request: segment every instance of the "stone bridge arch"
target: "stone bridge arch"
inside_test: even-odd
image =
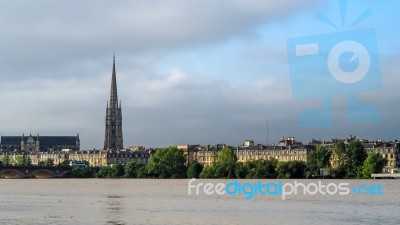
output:
[[[52,178],[56,176],[56,175],[53,171],[46,169],[37,169],[33,171],[29,174],[29,177],[40,178]]]
[[[20,171],[15,169],[5,169],[0,171],[0,178],[22,178],[26,177],[26,175]]]
[[[68,167],[47,167],[27,166],[0,166],[0,178],[54,178],[69,177],[71,174],[72,168]]]

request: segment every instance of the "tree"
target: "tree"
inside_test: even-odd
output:
[[[135,161],[135,160],[131,160],[133,161],[128,162],[125,167],[125,177],[130,178],[136,178],[137,176],[138,169],[139,165],[140,164]]]
[[[315,151],[313,151],[308,155],[307,160],[307,177],[310,176],[318,176],[321,168],[324,168],[328,167],[331,155],[330,151],[322,145],[318,145]]]
[[[110,177],[110,167],[104,166],[103,167],[102,166],[96,174],[96,177],[99,178],[105,178]]]
[[[112,166],[110,170],[109,174],[111,178],[119,178],[123,177],[125,173],[125,169],[123,165],[120,163],[118,162],[113,165]]]
[[[199,176],[201,178],[215,178],[214,175],[215,171],[214,173],[214,167],[209,165],[206,165],[203,169]]]
[[[93,174],[90,168],[88,167],[73,167],[71,173],[72,173],[72,177],[77,178],[89,178],[93,177]]]
[[[9,164],[10,166],[11,160],[11,159],[9,155],[6,155],[4,158],[4,164],[8,166]]]
[[[278,178],[288,179],[295,178],[303,178],[305,177],[305,173],[306,165],[303,161],[289,161],[287,162],[279,162],[277,166]]]
[[[349,159],[349,155],[344,142],[342,141],[337,141],[335,144],[332,156],[331,164],[332,168],[332,177],[339,178],[344,178],[346,175],[347,166]]]
[[[388,161],[384,158],[382,156],[380,153],[369,153],[367,157],[363,164],[362,169],[362,173],[364,178],[370,178],[372,173],[381,173],[387,162]]]
[[[246,178],[248,172],[248,168],[247,165],[246,165],[242,162],[237,162],[235,169],[235,174],[236,178],[240,178],[241,179]]]
[[[347,164],[347,177],[352,178],[358,178],[362,177],[362,169],[363,163],[365,160],[367,156],[367,154],[362,144],[359,140],[354,141],[350,142],[349,147],[349,160]]]
[[[137,173],[137,178],[144,178],[148,177],[147,169],[145,164],[138,164]]]
[[[136,177],[139,178],[145,178],[149,176],[147,172],[147,169],[145,164],[139,163],[137,168],[137,172]]]
[[[269,160],[258,159],[260,160],[250,161],[246,162],[245,164],[247,168],[247,173],[246,178],[255,179],[275,178],[276,176],[276,171],[275,169],[277,165],[277,159],[273,158]]]
[[[201,171],[202,173],[203,167],[199,162],[195,161],[189,164],[191,165],[188,166],[187,173],[187,178],[199,178]]]
[[[151,156],[147,165],[147,170],[150,175],[154,177],[163,178],[184,178],[186,175],[186,168],[185,164],[186,160],[184,156],[182,151],[178,149],[174,146],[170,146],[170,147],[162,149],[157,150],[155,154]]]
[[[229,147],[225,146],[218,154],[217,160],[214,167],[214,177],[219,178],[235,178],[235,170],[237,158],[233,150]]]
[[[20,166],[24,165],[24,157],[21,155],[17,155],[17,157],[16,155],[12,161],[12,164],[15,166]]]

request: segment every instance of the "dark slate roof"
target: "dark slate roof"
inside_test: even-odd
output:
[[[76,145],[77,137],[78,136],[39,136],[40,145],[63,145],[67,146],[67,145],[71,146]],[[1,136],[1,145],[20,145],[22,137],[20,136]],[[35,141],[36,141],[37,137],[38,136],[32,136]],[[26,140],[30,137],[29,136],[25,136],[25,140]]]
[[[1,145],[20,145],[21,141],[21,136],[1,136],[1,142],[0,140]]]

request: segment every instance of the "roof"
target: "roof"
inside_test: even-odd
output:
[[[1,140],[0,141],[1,145],[20,145],[21,143],[21,137],[15,136],[1,136]]]
[[[76,145],[76,142],[78,138],[78,136],[39,136],[39,139],[40,145],[60,145],[71,146]],[[1,145],[20,145],[21,143],[22,136],[1,136]],[[37,137],[38,136],[32,136],[32,137],[36,142]],[[31,136],[25,136],[25,141]]]

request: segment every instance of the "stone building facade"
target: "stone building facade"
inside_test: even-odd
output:
[[[286,139],[282,138],[278,144],[279,145],[268,146],[262,145],[260,144],[255,146],[254,141],[250,140],[245,141],[244,145],[237,147],[234,151],[237,157],[237,162],[243,162],[262,159],[267,160],[274,158],[278,160],[283,162],[290,161],[300,161],[307,162],[307,156],[310,152],[314,150],[313,146],[308,146],[304,145],[300,142],[298,142],[292,137]],[[219,146],[214,146],[198,147],[194,150],[192,158],[200,163],[204,165],[213,165],[215,162],[218,154],[218,150],[223,148],[224,144]]]
[[[345,145],[346,149],[348,149],[348,146],[352,141],[359,140],[367,153],[380,153],[383,158],[387,159],[387,162],[382,172],[383,173],[400,173],[400,143],[398,140],[386,142],[381,139],[377,139],[376,141],[370,141],[366,139],[358,139],[354,136],[350,135],[350,138],[338,139],[333,139],[329,141],[324,141],[312,140],[310,144],[315,146],[320,145],[324,146],[332,152],[334,151],[335,145],[338,141],[342,141]],[[331,163],[332,169],[337,167],[336,159],[334,154],[332,154]]]
[[[67,164],[72,161],[72,162],[87,161],[90,167],[95,167],[110,166],[117,163],[126,164],[131,161],[135,161],[142,164],[147,164],[150,155],[149,151],[143,150],[135,151],[127,150],[115,151],[93,150],[89,151],[86,150],[82,151],[72,151],[74,152],[66,151],[40,152],[33,152],[28,154],[24,154],[20,152],[3,152],[0,156],[0,161],[2,161],[2,164],[15,164],[18,159],[27,158],[30,164],[36,166],[44,163],[51,159],[54,166],[58,166]]]
[[[400,172],[400,144],[398,141],[392,142],[385,142],[379,139],[379,140],[371,142],[367,141],[368,142],[362,142],[363,145],[367,153],[380,153],[387,161],[387,162],[382,172],[385,173],[396,173]]]

